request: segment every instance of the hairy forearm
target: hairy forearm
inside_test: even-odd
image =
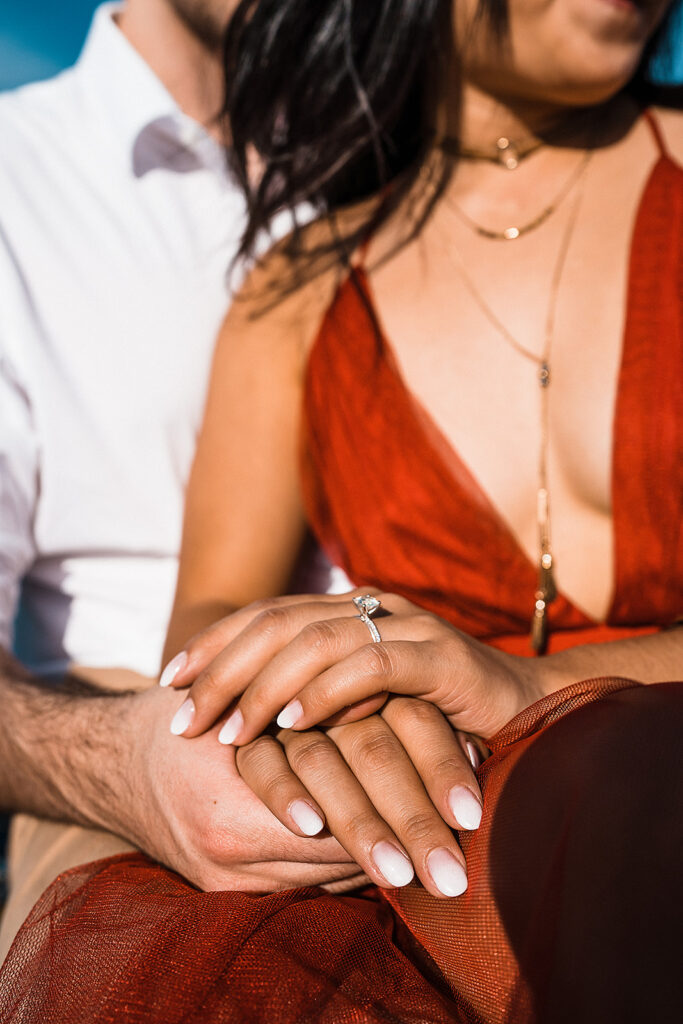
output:
[[[605,643],[579,646],[536,660],[529,659],[529,666],[539,683],[542,694],[549,694],[580,680],[605,676],[621,676],[647,684],[683,679],[683,630],[680,626],[654,634]]]
[[[191,742],[171,734],[169,724],[183,697],[175,691],[149,685],[148,679],[119,671],[98,674],[97,687],[73,678],[57,689],[41,684],[0,650],[0,698],[4,710],[0,721],[0,808],[26,812],[45,818],[101,828],[118,834],[155,859],[173,868],[202,889],[239,889],[261,891],[332,882],[358,874],[358,869],[334,839],[302,839],[289,833],[241,781],[229,752],[210,734]],[[108,683],[117,689],[123,683],[132,687],[126,692],[103,692],[99,687]]]
[[[130,786],[125,769],[130,760],[125,724],[132,711],[129,695],[104,693],[82,681],[67,679],[62,686],[49,686],[34,678],[5,652],[0,650],[0,699],[3,711],[0,723],[0,805],[4,810],[29,812],[41,817],[89,825],[112,827],[119,825],[115,810],[125,799]]]

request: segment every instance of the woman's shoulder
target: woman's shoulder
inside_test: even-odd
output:
[[[239,323],[242,334],[268,336],[272,344],[291,344],[305,356],[316,337],[323,319],[333,303],[341,283],[348,275],[351,262],[342,239],[351,236],[361,220],[358,211],[348,211],[332,218],[322,217],[313,221],[282,238],[251,266],[235,299],[228,319],[234,324]]]

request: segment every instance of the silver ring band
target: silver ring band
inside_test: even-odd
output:
[[[358,609],[359,613],[358,617],[367,627],[374,643],[381,643],[382,639],[378,629],[371,617],[381,606],[381,601],[370,594],[352,598],[354,606]]]
[[[377,643],[381,643],[382,639],[378,629],[371,619],[360,614],[358,617],[367,627],[372,637],[373,642]]]

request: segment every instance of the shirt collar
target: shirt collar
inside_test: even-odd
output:
[[[138,177],[157,167],[168,167],[183,171],[204,167],[225,171],[226,163],[222,148],[200,124],[182,112],[173,97],[116,25],[115,16],[124,6],[120,3],[104,3],[97,9],[76,69],[77,75],[87,83],[88,95],[102,106],[110,128],[124,146],[130,157],[132,170]]]

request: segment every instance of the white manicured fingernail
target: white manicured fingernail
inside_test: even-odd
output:
[[[455,897],[464,893],[467,888],[467,877],[463,868],[450,851],[445,848],[437,848],[430,853],[427,858],[427,867],[434,882],[440,892],[449,897]]]
[[[280,713],[277,718],[277,725],[281,728],[291,728],[300,720],[303,715],[303,708],[300,702],[297,699],[286,706]]]
[[[308,836],[315,836],[324,828],[324,822],[322,819],[308,803],[303,800],[296,800],[289,806],[289,812],[293,820],[301,831]]]
[[[371,856],[377,868],[383,876],[391,885],[399,887],[407,885],[414,878],[414,870],[409,858],[389,842],[381,841],[372,848]]]
[[[167,687],[171,685],[178,674],[185,666],[188,660],[188,654],[184,651],[180,651],[167,665],[163,671],[159,680],[160,687]]]
[[[477,747],[469,739],[466,743],[467,756],[475,771],[482,763],[482,757]]]
[[[195,714],[195,705],[192,699],[188,698],[181,706],[175,715],[171,723],[170,730],[173,735],[182,735],[189,727]]]
[[[239,709],[235,709],[225,722],[219,733],[218,738],[219,743],[225,745],[229,745],[233,743],[243,728],[244,722],[243,716]]]
[[[465,830],[475,830],[479,827],[482,817],[482,806],[468,788],[457,786],[451,789],[448,795],[449,806],[457,822]]]

